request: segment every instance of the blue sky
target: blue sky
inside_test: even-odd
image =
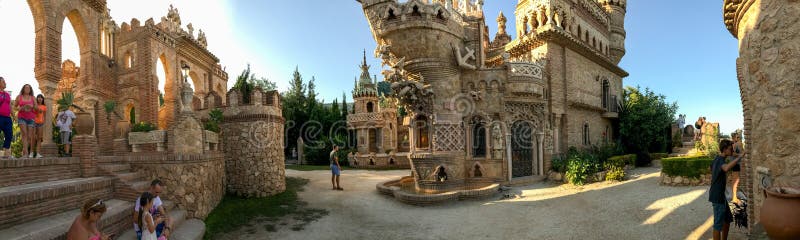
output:
[[[184,25],[190,22],[198,29],[206,30],[210,50],[218,56],[232,78],[229,87],[247,63],[251,63],[256,74],[277,82],[280,89],[285,90],[296,66],[307,80],[314,76],[320,97],[329,102],[347,92],[349,102],[354,77],[358,76],[362,52],[365,48],[372,74],[379,74],[379,63],[372,55],[375,45],[360,5],[354,0],[303,0],[289,1],[235,0],[213,1],[201,4],[191,0],[145,0],[135,1],[109,0],[108,5],[118,25],[135,17],[143,21],[150,17],[157,19],[166,14],[169,4],[174,4],[180,11]],[[677,101],[680,113],[686,113],[691,123],[700,116],[707,116],[709,121],[720,122],[723,134],[742,127],[742,112],[735,72],[735,60],[737,56],[737,41],[727,31],[722,22],[722,1],[673,0],[669,1],[628,1],[626,21],[626,54],[620,66],[631,74],[624,81],[625,85],[648,87],[666,96],[670,102]],[[23,1],[0,1],[0,23],[9,44],[0,45],[0,51],[19,58],[0,58],[0,74],[7,77],[11,90],[16,90],[26,81],[38,86],[33,79],[33,31],[31,14]],[[501,9],[511,21],[517,0],[485,0],[485,9],[492,39],[496,30],[495,18]],[[77,55],[77,44],[74,37],[64,36],[64,58],[73,58],[69,54]],[[508,32],[515,33],[513,24],[508,23]],[[68,28],[65,33],[72,34]]]

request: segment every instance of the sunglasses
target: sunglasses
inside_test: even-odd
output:
[[[97,207],[103,204],[103,200],[101,198],[99,201],[90,207],[91,208]]]

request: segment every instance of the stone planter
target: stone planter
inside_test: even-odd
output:
[[[76,115],[75,126],[76,132],[81,135],[92,134],[94,129],[94,120],[90,113],[84,112],[79,112],[74,115]]]
[[[800,189],[790,188],[773,188],[764,190],[765,200],[761,208],[760,221],[770,239],[800,239],[800,193]]]
[[[139,145],[144,144],[151,144],[155,143],[157,146],[157,151],[161,152],[165,151],[166,140],[166,136],[167,132],[163,130],[155,130],[148,132],[130,132],[128,135],[128,142],[132,148],[132,152],[141,152]]]

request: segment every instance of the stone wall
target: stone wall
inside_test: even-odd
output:
[[[161,179],[165,184],[164,198],[174,201],[179,208],[187,210],[189,217],[204,219],[219,203],[225,195],[225,184],[226,174],[223,154],[218,153],[209,153],[194,155],[173,154],[167,155],[153,155],[147,158],[138,158],[134,161],[130,161],[132,169],[146,174],[146,179]]]
[[[710,185],[711,179],[711,174],[703,174],[698,178],[678,176],[671,176],[661,173],[660,178],[659,185],[680,186],[701,186]]]
[[[727,27],[733,35],[739,39],[739,57],[737,61],[737,72],[744,112],[744,138],[748,146],[743,165],[742,189],[755,200],[749,209],[750,223],[754,223],[760,216],[760,209],[765,197],[761,193],[761,176],[755,171],[757,167],[769,168],[773,186],[787,186],[800,187],[800,153],[794,149],[800,142],[800,125],[797,120],[800,116],[800,86],[798,82],[800,71],[800,13],[800,4],[796,1],[774,0],[748,0],[738,1],[724,0],[724,20]]]

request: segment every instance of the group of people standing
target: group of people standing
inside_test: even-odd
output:
[[[6,90],[6,82],[4,78],[0,76],[0,129],[3,133],[4,140],[0,157],[6,158],[9,157],[14,158],[10,150],[14,135],[13,130],[14,119],[16,119],[20,132],[22,147],[22,158],[41,158],[41,148],[43,141],[43,133],[47,108],[43,94],[34,95],[34,91],[30,84],[24,84],[18,96],[12,100],[11,96]],[[69,137],[71,132],[72,122],[76,117],[74,113],[68,109],[59,109],[59,113],[57,117],[57,125],[60,130],[63,143],[68,156],[70,146]],[[12,113],[16,111],[16,116]],[[67,140],[64,140],[65,135]]]

